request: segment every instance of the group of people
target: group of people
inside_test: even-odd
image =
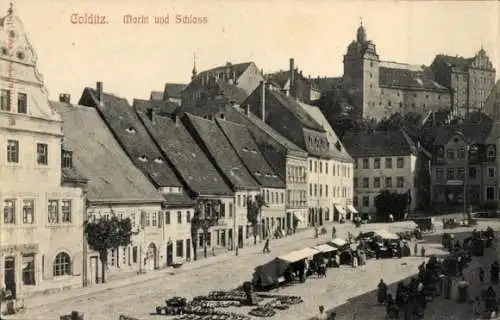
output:
[[[394,296],[388,292],[388,287],[381,278],[378,286],[377,303],[386,305],[386,312],[389,319],[399,319],[402,314],[404,320],[412,320],[422,318],[428,301],[435,295],[441,295],[442,288],[439,284],[441,275],[445,272],[442,261],[438,260],[435,256],[431,256],[426,264],[424,261],[419,267],[418,275],[407,284],[403,282],[399,282]]]

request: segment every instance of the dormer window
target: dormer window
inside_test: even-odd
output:
[[[490,160],[494,160],[496,157],[496,153],[495,146],[491,145],[487,147],[487,159]]]
[[[248,148],[244,147],[242,150],[245,152],[248,152],[249,151]]]
[[[271,177],[271,175],[267,173],[266,172],[265,177],[267,177],[267,178]]]
[[[159,164],[164,163],[163,159],[162,159],[158,157],[158,158],[155,159],[154,162]]]
[[[338,151],[342,151],[342,146],[340,142],[341,141],[337,141],[335,145],[335,146]]]
[[[257,152],[254,148],[253,150],[252,148],[251,153],[257,154]]]
[[[136,133],[136,130],[132,127],[128,127],[126,130],[127,133]]]
[[[148,160],[149,159],[145,156],[141,156],[137,159],[142,162],[147,162]]]
[[[258,171],[256,171],[255,174],[257,176],[261,176],[261,173]]]
[[[73,167],[72,158],[72,151],[64,150],[62,150],[62,168],[70,169]]]

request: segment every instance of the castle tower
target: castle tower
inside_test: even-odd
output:
[[[357,31],[356,40],[351,42],[348,47],[343,59],[344,69],[343,79],[344,87],[353,98],[354,105],[359,115],[365,118],[370,118],[374,117],[376,113],[374,109],[378,107],[379,85],[379,65],[380,61],[377,53],[375,44],[368,40],[366,30],[361,21]]]

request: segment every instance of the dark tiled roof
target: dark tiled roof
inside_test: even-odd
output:
[[[293,113],[296,118],[300,121],[302,125],[310,129],[316,130],[321,132],[325,132],[322,126],[307,113],[294,98],[287,95],[281,92],[274,90],[270,90],[266,89],[266,94],[271,95],[283,106],[287,108],[291,112]]]
[[[380,86],[385,87],[392,87],[404,89],[426,90],[430,90],[444,92],[448,92],[448,89],[443,86],[439,84],[423,72],[418,72],[405,69],[391,68],[379,67],[379,80]]]
[[[323,77],[325,78],[320,78],[312,79],[312,81],[316,88],[321,92],[330,91],[328,90],[333,90],[336,88],[342,87],[343,83],[343,78],[341,77]]]
[[[200,148],[180,119],[176,121],[164,116],[153,114],[153,120],[152,122],[144,112],[137,111],[142,121],[148,130],[155,139],[163,151],[191,191],[197,194],[206,195],[232,195],[233,193],[222,177],[205,154]]]
[[[167,203],[168,207],[176,208],[181,207],[193,207],[195,202],[187,196],[187,195],[184,191],[184,190],[180,193],[167,193],[162,195]]]
[[[93,106],[97,108],[103,117],[108,126],[129,155],[135,164],[153,180],[158,187],[169,186],[181,187],[182,185],[178,180],[169,165],[165,162],[162,154],[144,127],[133,109],[129,104],[126,99],[109,94],[104,93],[104,105],[100,105],[97,101],[94,89],[86,88],[81,99],[81,104]],[[93,99],[93,103],[87,104],[87,95]],[[159,163],[156,159],[161,160]],[[140,161],[142,159],[147,161]]]
[[[88,182],[88,179],[80,172],[74,167],[70,168],[62,168],[62,175],[63,181],[67,181],[84,182],[82,183]]]
[[[440,64],[440,65],[444,65],[450,68],[455,68],[459,69],[463,71],[467,71],[474,59],[472,58],[467,58],[455,56],[450,56],[441,54],[436,56],[434,62]]]
[[[203,75],[207,73],[213,73],[225,71],[228,67],[232,69],[236,74],[236,77],[239,78],[247,69],[253,62],[245,62],[243,63],[232,64],[228,63],[226,65],[220,66],[215,67],[201,72],[197,76]]]
[[[168,100],[155,101],[153,100],[133,99],[133,108],[146,112],[150,109],[154,109],[158,114],[172,115],[176,113],[180,107],[179,105],[175,103]]]
[[[90,201],[162,203],[164,201],[161,195],[141,172],[132,162],[116,140],[98,113],[94,108],[70,105],[57,102],[51,102],[52,106],[60,113],[63,120],[64,144],[70,148],[73,153],[73,165],[78,172],[82,172],[89,180],[88,185],[88,197]]]
[[[187,87],[187,84],[171,83],[166,83],[164,88],[163,97],[167,96],[170,98],[175,98],[180,99],[182,91]]]
[[[224,174],[233,185],[235,189],[244,190],[258,190],[259,186],[247,169],[215,121],[211,120],[207,120],[190,114],[186,114],[186,121],[191,124],[195,131],[195,133],[205,146],[208,151],[215,161],[217,165]]]
[[[244,90],[240,88],[235,85],[230,84],[226,81],[222,80],[217,80],[217,84],[219,87],[219,89],[224,97],[225,97],[230,101],[232,101],[237,104],[241,104],[248,96],[248,95],[245,90]]]
[[[413,141],[409,140],[401,131],[397,130],[398,131],[376,131],[369,134],[367,133],[347,133],[344,137],[344,144],[352,157],[366,157],[389,156],[407,156],[416,152]]]
[[[351,161],[353,160],[338,137],[334,130],[328,122],[321,110],[320,111],[319,107],[303,104],[301,103],[302,108],[308,112],[315,120],[323,126],[326,131],[329,144],[329,149],[331,156],[338,160]]]
[[[485,144],[492,144],[497,145],[498,140],[500,137],[500,121],[494,121],[492,124],[491,129],[485,142]]]
[[[447,143],[455,136],[457,132],[461,132],[466,138],[476,144],[483,144],[488,137],[493,124],[492,121],[488,123],[476,124],[468,124],[445,128],[441,129],[434,142],[435,146],[439,145],[443,145]]]
[[[218,119],[216,121],[233,147],[245,164],[253,176],[263,187],[280,188],[285,188],[285,182],[279,178],[269,164],[268,164],[246,126],[232,122]]]

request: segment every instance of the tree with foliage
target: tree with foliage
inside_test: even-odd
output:
[[[387,190],[383,190],[380,194],[375,197],[375,205],[378,219],[387,221],[391,213],[395,220],[402,220],[409,204],[410,198],[408,193],[400,193],[394,192]]]
[[[128,246],[131,242],[132,230],[131,221],[129,218],[121,219],[114,215],[107,217],[104,216],[94,221],[86,221],[84,225],[84,229],[88,245],[93,250],[99,253],[99,258],[101,262],[102,272],[102,282],[105,282],[105,268],[107,264],[108,250],[113,249],[117,249],[122,246]]]
[[[254,238],[254,244],[258,243],[257,242],[257,238],[258,230],[260,230],[263,228],[259,228],[259,224],[262,211],[262,207],[267,206],[263,196],[259,194],[255,196],[255,200],[253,200],[249,197],[247,197],[247,219],[250,223],[252,225],[252,229]],[[262,239],[262,233],[259,238]]]
[[[194,256],[194,260],[197,260],[197,251],[198,245],[197,241],[198,237],[198,230],[202,229],[203,233],[203,239],[204,257],[207,258],[207,236],[210,228],[216,225],[219,217],[222,204],[221,200],[205,199],[199,199],[194,212],[194,215],[191,219],[191,238],[193,246]]]

